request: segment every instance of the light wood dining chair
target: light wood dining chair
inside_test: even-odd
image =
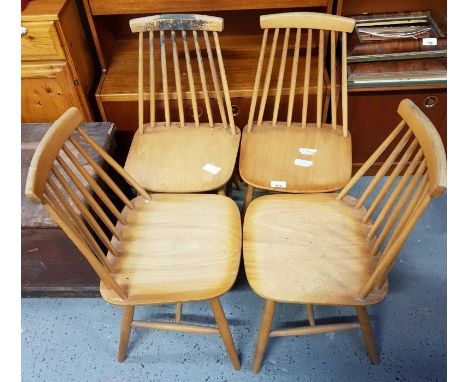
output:
[[[240,365],[228,324],[218,297],[228,291],[235,281],[240,260],[241,240],[241,228],[239,211],[235,203],[227,197],[213,194],[149,194],[107,153],[95,143],[80,126],[83,118],[77,108],[71,108],[54,123],[38,146],[31,163],[26,185],[26,195],[35,202],[42,203],[47,211],[81,252],[101,279],[100,290],[102,297],[108,302],[123,308],[118,359],[121,363],[125,358],[131,327],[220,335],[225,345],[233,366],[238,369]],[[181,302],[209,300],[217,326],[196,325],[180,323]],[[175,322],[152,322],[133,319],[135,307],[141,305],[178,303],[178,316]],[[104,168],[93,159],[92,151],[102,157],[106,163],[132,187],[138,192],[137,198],[129,199]],[[124,208],[120,211],[104,189],[105,184],[123,204]],[[93,180],[92,172],[99,176],[99,181]]]
[[[291,193],[303,193],[333,191],[343,186],[351,178],[351,137],[348,130],[347,109],[346,36],[355,28],[353,19],[333,15],[310,12],[294,12],[260,16],[260,25],[264,30],[247,127],[243,131],[239,167],[241,176],[248,185],[244,203],[244,212],[252,199],[255,188]],[[325,91],[324,78],[328,81],[324,67],[326,39],[329,33],[331,64],[331,124],[323,123],[322,116],[324,107],[323,96]],[[337,123],[338,98],[336,64],[336,45],[338,34],[342,37],[342,56],[341,91],[342,125]],[[286,120],[278,120],[281,101],[288,106]],[[309,97],[309,93],[316,94],[315,113],[311,117]],[[271,115],[266,113],[269,96],[274,96],[274,102]],[[302,97],[302,109],[294,111],[294,106]],[[287,92],[288,96],[282,96],[282,92]],[[317,49],[319,54],[312,54]]]
[[[252,202],[247,210],[244,221],[243,255],[248,282],[256,293],[265,299],[265,304],[258,335],[253,370],[256,374],[259,370],[269,337],[316,334],[356,328],[360,328],[372,363],[379,362],[366,307],[382,301],[388,292],[388,275],[404,243],[433,198],[440,196],[446,190],[446,156],[442,140],[432,123],[409,99],[402,100],[397,110],[403,120],[391,133],[339,193],[296,194],[276,194],[259,197]],[[310,326],[271,330],[276,303],[306,304]],[[358,322],[315,325],[313,305],[350,306],[356,309]],[[383,156],[387,156],[377,173],[357,199],[349,195],[349,190]]]
[[[201,192],[218,190],[222,193],[233,172],[240,140],[240,130],[235,125],[218,34],[223,30],[223,18],[191,14],[167,14],[144,17],[130,20],[130,29],[139,36],[138,83],[138,129],[134,136],[124,168],[144,189],[156,192]],[[145,122],[144,104],[149,99],[149,122]],[[163,101],[163,107],[158,110],[156,101]]]

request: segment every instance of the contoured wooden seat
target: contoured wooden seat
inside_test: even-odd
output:
[[[227,197],[213,194],[149,194],[122,168],[79,127],[82,117],[77,108],[71,108],[54,123],[39,145],[32,160],[26,184],[26,195],[36,202],[41,203],[85,257],[101,279],[100,291],[103,298],[110,303],[122,306],[124,310],[118,360],[124,360],[132,326],[166,330],[221,335],[234,367],[240,368],[239,362],[229,328],[218,297],[229,290],[236,278],[240,259],[241,241],[241,227],[239,210],[235,203]],[[209,300],[218,326],[180,324],[183,301]],[[154,322],[133,320],[135,305],[177,303],[176,322]],[[127,195],[89,153],[90,149],[95,150],[116,173],[138,192],[137,198],[129,199]],[[125,206],[122,210],[115,205],[116,198]],[[99,181],[90,176],[90,170],[98,175]],[[112,191],[115,195],[114,201],[108,196]]]
[[[245,201],[245,208],[250,204],[254,188],[293,193],[322,192],[335,190],[343,186],[351,176],[351,137],[348,130],[347,113],[346,35],[354,29],[354,20],[338,16],[311,12],[293,12],[280,14],[265,15],[260,17],[260,25],[264,32],[248,123],[243,132],[240,157],[240,175],[249,185]],[[324,69],[325,36],[329,32],[331,63],[331,105],[332,125],[323,123],[322,118],[323,109],[324,77],[327,73]],[[339,32],[342,36],[343,50],[342,81],[341,90],[343,125],[337,125],[336,39]],[[312,52],[318,50],[316,78],[317,83],[316,90],[317,99],[315,120],[310,121],[309,93],[313,70],[311,72]],[[273,72],[277,73],[275,101],[271,119],[267,119],[265,111]],[[296,94],[298,67],[305,72],[303,78],[302,110],[294,110],[295,99],[302,94]],[[282,91],[288,92],[287,117],[284,121],[278,120]],[[275,52],[282,38],[281,57]],[[288,61],[288,50],[294,49],[293,59]],[[259,101],[259,90],[263,77],[263,87]],[[271,44],[269,35],[270,29],[274,30]],[[294,45],[288,41],[294,35]],[[302,53],[305,49],[305,60]]]
[[[123,240],[113,236],[112,241],[119,256],[114,256],[108,252],[107,256],[110,266],[114,271],[113,276],[116,281],[127,293],[127,298],[123,299],[112,289],[101,283],[101,294],[106,301],[118,305],[125,305],[129,303],[133,305],[165,303],[184,301],[205,300],[222,295],[231,288],[237,275],[240,258],[240,218],[237,206],[231,199],[211,194],[151,194],[151,202],[140,196],[131,201],[135,208],[124,207],[121,215],[127,224],[117,223],[116,228]]]
[[[343,200],[337,200],[337,193],[318,193],[297,195],[275,194],[259,197],[250,204],[244,220],[244,249],[245,265],[249,283],[257,294],[267,299],[288,303],[338,305],[367,305],[378,302],[386,295],[386,287],[380,289],[364,300],[359,298],[360,292],[366,284],[375,266],[375,259],[370,255],[372,244],[366,239],[372,226],[362,221],[365,214],[365,210],[352,208],[355,200],[347,195]]]
[[[411,100],[402,100],[398,109],[402,121],[339,193],[325,193],[294,195],[288,194],[263,195],[253,201],[245,213],[243,232],[243,253],[247,279],[255,292],[266,299],[254,363],[254,372],[259,372],[268,337],[315,334],[346,329],[361,328],[371,360],[376,363],[378,358],[365,306],[379,303],[388,293],[387,277],[405,241],[433,198],[440,196],[446,190],[446,155],[441,138],[431,122]],[[276,302],[306,304],[311,326],[270,331]],[[313,304],[352,306],[356,308],[358,322],[314,325]],[[357,199],[349,195],[351,189],[380,157],[383,163],[380,169]]]
[[[170,14],[145,17],[130,20],[131,31],[139,34],[138,102],[139,108],[139,127],[133,139],[124,168],[146,190],[157,192],[201,192],[219,189],[229,180],[233,172],[240,140],[240,130],[235,126],[229,92],[218,35],[223,29],[223,18],[210,16],[186,14]],[[144,105],[149,99],[149,122],[144,123],[146,117]],[[156,109],[156,101],[163,100],[163,108]],[[144,35],[148,31],[148,49],[145,48]],[[145,61],[145,49],[149,58]],[[171,104],[177,115],[171,112]],[[185,109],[191,110],[186,114]]]

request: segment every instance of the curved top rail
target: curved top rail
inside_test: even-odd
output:
[[[405,99],[400,102],[398,109],[398,113],[405,121],[411,129],[417,138],[422,148],[427,164],[429,172],[429,190],[432,197],[437,197],[441,195],[447,187],[447,166],[445,150],[440,136],[433,124],[425,114],[409,99]]]
[[[343,32],[352,32],[355,25],[355,20],[350,18],[322,13],[312,12],[290,12],[288,13],[283,13],[264,15],[260,16],[260,24],[261,28],[297,28],[316,29]]]
[[[155,15],[132,19],[129,22],[130,28],[132,32],[144,32],[162,30],[175,31],[184,30],[221,32],[224,27],[224,22],[223,18],[213,16],[194,14],[165,14],[163,15]]]

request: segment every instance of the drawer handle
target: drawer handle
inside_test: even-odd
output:
[[[424,107],[427,108],[432,108],[437,105],[438,101],[438,98],[435,96],[429,96],[424,99]]]
[[[28,33],[28,29],[22,25],[21,26],[21,36],[23,36],[27,34]]]
[[[240,107],[237,105],[232,105],[232,113],[234,117],[238,116],[240,113]]]
[[[197,107],[198,115],[198,116],[200,119],[203,114],[203,109],[201,107]],[[191,107],[189,112],[192,117],[194,117],[194,109],[192,108]]]

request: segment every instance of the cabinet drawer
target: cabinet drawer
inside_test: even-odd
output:
[[[26,22],[22,23],[23,30],[21,38],[21,50],[22,60],[28,61],[35,60],[47,60],[64,59],[65,57],[58,34],[55,28],[53,20],[48,22]]]
[[[52,122],[70,107],[75,106],[81,109],[74,87],[73,78],[71,75],[66,62],[43,64],[23,63],[21,73],[21,100],[22,122]]]
[[[436,127],[446,148],[447,127],[446,114],[447,95],[445,89],[434,89],[432,90],[397,90],[373,92],[360,92],[350,93],[348,97],[349,127],[353,140],[352,155],[355,168],[363,164],[401,120],[397,112],[399,103],[406,98],[410,99],[423,111]],[[380,166],[383,162],[378,162],[376,167]],[[382,161],[386,158],[379,158]]]

